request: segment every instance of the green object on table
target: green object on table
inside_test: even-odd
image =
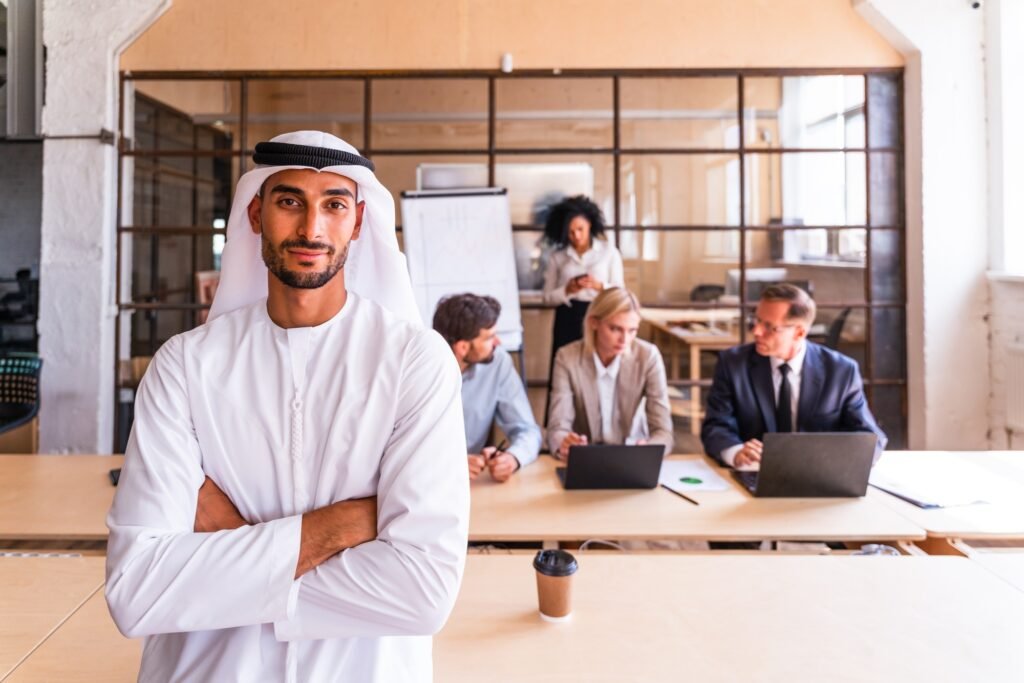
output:
[[[703,483],[703,482],[700,478],[689,476],[679,478],[681,483],[691,484],[695,485]]]

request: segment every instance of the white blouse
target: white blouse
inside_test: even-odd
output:
[[[554,251],[550,255],[545,273],[544,286],[544,302],[550,304],[568,304],[571,299],[582,301],[592,301],[599,292],[593,289],[583,289],[570,296],[566,292],[566,285],[572,279],[580,275],[589,274],[604,283],[605,287],[624,286],[623,261],[619,251],[603,238],[595,238],[591,248],[581,255],[570,245]]]

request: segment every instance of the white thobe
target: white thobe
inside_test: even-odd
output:
[[[264,299],[169,340],[157,353],[139,389],[134,426],[116,496],[108,518],[107,600],[116,624],[128,637],[146,636],[140,681],[431,681],[431,635],[442,627],[456,596],[464,564],[468,527],[468,487],[458,365],[441,336],[401,321],[372,302],[350,293],[342,311],[318,327],[283,329],[269,320]],[[294,574],[299,552],[302,514],[337,501],[378,495],[378,539],[344,551],[295,581]],[[211,533],[193,533],[198,491],[207,474],[228,495],[251,526]]]

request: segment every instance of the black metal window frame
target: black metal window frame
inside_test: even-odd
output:
[[[746,238],[750,233],[802,230],[826,230],[831,244],[842,230],[864,230],[867,240],[863,300],[818,301],[819,309],[851,308],[865,311],[865,341],[864,380],[869,401],[873,401],[874,387],[899,387],[905,432],[907,391],[906,366],[906,277],[904,185],[903,68],[844,68],[616,69],[519,70],[510,74],[491,70],[315,71],[150,71],[122,72],[120,80],[120,129],[124,131],[126,84],[131,81],[221,81],[239,85],[239,144],[235,149],[166,151],[136,148],[132,139],[119,136],[117,231],[117,303],[119,311],[201,310],[207,306],[196,303],[166,303],[125,300],[120,277],[122,233],[148,234],[223,235],[225,231],[205,226],[137,226],[124,224],[121,209],[123,159],[130,157],[221,157],[238,159],[240,175],[248,169],[255,140],[247,139],[248,90],[250,82],[266,80],[346,80],[363,84],[362,124],[364,139],[359,151],[369,158],[392,156],[487,156],[488,182],[494,184],[496,160],[499,156],[611,156],[614,216],[609,227],[619,245],[622,232],[699,232],[719,230],[739,233],[739,292],[746,292],[747,270]],[[748,225],[746,206],[746,155],[840,153],[863,153],[865,157],[866,220],[864,225]],[[864,76],[864,147],[747,147],[744,97],[746,78],[825,76]],[[707,224],[622,225],[621,156],[673,156],[727,154],[739,159],[739,202],[738,225]],[[736,79],[738,140],[736,147],[622,147],[621,142],[621,113],[620,82],[626,78],[732,78]],[[612,147],[498,147],[496,138],[497,84],[501,81],[519,79],[610,79],[612,83]],[[460,79],[487,81],[487,145],[481,148],[375,148],[372,134],[374,121],[372,99],[374,82],[391,80],[442,80]],[[901,311],[904,322],[900,378],[877,378],[875,374],[872,311],[890,309]],[[870,104],[867,85],[869,76],[884,76],[899,83],[895,117],[899,121],[897,145],[872,147]],[[898,300],[874,300],[872,289],[872,233],[876,231],[896,232],[901,239]],[[895,156],[898,187],[897,220],[885,225],[874,225],[871,216],[871,159],[877,152]],[[718,304],[700,302],[644,303],[661,308],[716,308]],[[540,232],[542,226],[518,224],[511,229],[517,232]],[[751,313],[755,304],[741,299],[742,320]],[[692,380],[677,380],[674,385],[691,386]],[[120,336],[118,332],[115,354],[120,359]],[[741,343],[746,341],[746,331],[741,325]],[[115,325],[120,329],[120,314]]]

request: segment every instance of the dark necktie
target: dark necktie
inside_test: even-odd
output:
[[[792,391],[788,376],[791,369],[789,365],[785,363],[778,367],[782,377],[778,397],[776,413],[777,432],[793,432],[792,407]]]

